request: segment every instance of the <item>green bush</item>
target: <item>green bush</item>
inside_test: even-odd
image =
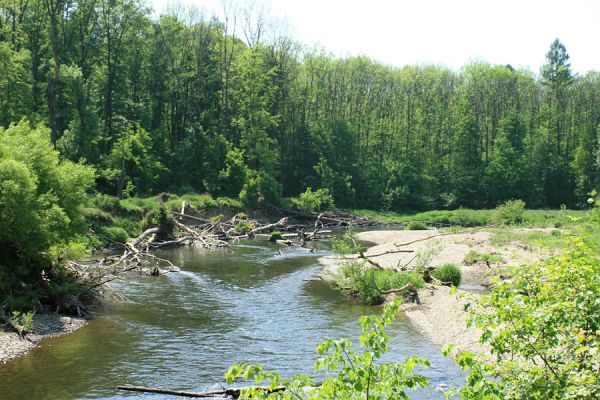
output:
[[[126,231],[129,237],[137,237],[141,233],[141,229],[140,222],[134,219],[128,218],[124,218],[120,217],[118,218],[114,218],[114,224],[113,226],[121,228]]]
[[[114,242],[121,243],[126,243],[129,237],[127,231],[120,227],[113,226],[109,227],[103,227],[100,232],[109,239]]]
[[[421,275],[415,272],[411,272],[387,270],[383,270],[371,268],[367,268],[357,262],[346,265],[342,269],[342,273],[345,280],[341,285],[352,292],[357,294],[360,299],[366,304],[372,305],[381,303],[385,299],[381,292],[393,289],[399,289],[407,284],[411,284],[418,289],[424,287],[424,281]]]
[[[278,231],[275,231],[271,232],[269,240],[271,242],[275,242],[278,240],[282,240],[283,238],[282,233]]]
[[[166,240],[173,235],[173,232],[175,227],[175,223],[171,214],[171,213],[165,206],[161,205],[156,215],[155,219],[155,223],[159,229],[157,237],[162,240]]]
[[[312,188],[308,187],[305,192],[301,194],[296,198],[291,199],[293,205],[297,208],[301,210],[310,212],[325,209],[334,208],[334,200],[329,189],[321,188],[314,192],[313,193]]]
[[[425,223],[417,221],[410,221],[407,227],[409,231],[410,230],[427,230],[427,227]]]
[[[240,233],[244,233],[253,229],[254,225],[249,221],[244,220],[240,220],[234,225],[234,229],[238,232]]]
[[[271,175],[264,171],[251,171],[251,172],[247,181],[243,186],[239,196],[241,202],[248,207],[263,207],[269,205],[278,205],[282,190],[281,184]]]
[[[398,271],[388,270],[375,270],[371,269],[375,274],[375,280],[377,287],[380,291],[384,291],[394,289],[398,289],[408,284],[411,284],[417,288],[422,288],[424,285],[424,281],[421,275],[415,272]]]
[[[28,121],[24,120],[4,130],[0,127],[0,302],[10,295],[13,299],[26,298],[35,303],[35,296],[43,296],[48,289],[48,282],[63,270],[61,263],[54,255],[65,254],[61,249],[68,247],[86,230],[82,212],[83,206],[88,200],[87,194],[94,184],[94,170],[83,165],[62,160],[50,142],[51,132],[41,124],[32,129]]]
[[[522,224],[525,220],[525,202],[521,200],[510,200],[496,207],[494,214],[494,221],[501,224],[506,225],[511,225]]]
[[[454,286],[460,285],[461,279],[461,271],[456,265],[449,263],[437,267],[432,273],[432,277],[433,276],[443,282],[452,282]]]

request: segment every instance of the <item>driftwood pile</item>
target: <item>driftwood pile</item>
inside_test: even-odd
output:
[[[276,242],[283,246],[304,246],[312,240],[332,237],[333,229],[350,225],[363,226],[375,224],[366,218],[346,213],[301,213],[293,211],[276,210],[283,215],[276,222],[265,222],[248,218],[242,214],[227,218],[222,217],[206,218],[183,201],[180,211],[172,213],[172,231],[165,235],[157,226],[146,230],[137,237],[123,244],[113,243],[121,248],[121,253],[106,256],[100,259],[91,259],[84,262],[68,262],[67,267],[80,281],[87,282],[92,290],[104,296],[118,296],[118,292],[110,290],[110,282],[120,278],[123,273],[132,271],[137,273],[155,276],[178,271],[178,267],[168,260],[157,256],[156,250],[164,247],[186,245],[206,249],[224,248],[241,239],[256,239],[269,240],[273,231],[279,232]],[[77,296],[66,300],[63,308],[75,309],[79,315],[88,314],[84,304]]]

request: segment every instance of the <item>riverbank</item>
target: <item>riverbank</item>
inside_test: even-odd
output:
[[[476,296],[485,291],[492,277],[502,273],[505,268],[521,265],[526,265],[550,255],[550,250],[535,246],[527,246],[516,240],[503,242],[499,244],[494,240],[494,232],[476,229],[453,233],[434,230],[412,231],[408,230],[394,231],[370,231],[358,233],[356,239],[374,244],[364,252],[365,256],[384,268],[409,271],[421,266],[435,267],[447,263],[453,263],[461,270],[462,281],[459,291],[464,288],[472,296]],[[403,304],[403,310],[412,323],[436,346],[440,349],[449,344],[456,345],[455,349],[487,353],[486,347],[479,343],[481,332],[475,328],[467,326],[467,314],[465,310],[466,297],[450,293],[450,288],[443,286],[429,286],[418,291],[421,304]],[[342,262],[334,256],[320,259],[324,266],[321,275],[325,280],[332,279],[339,271]],[[530,229],[526,231],[539,231],[539,229]]]
[[[23,340],[16,332],[6,332],[0,331],[0,366],[12,359],[22,355],[34,348],[44,339],[73,332],[86,324],[87,320],[80,318],[50,313],[48,314],[41,314],[33,316],[33,325],[32,332],[27,334]]]

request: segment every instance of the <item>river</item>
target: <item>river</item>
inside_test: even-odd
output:
[[[223,374],[231,363],[244,361],[263,364],[267,369],[278,370],[286,377],[296,373],[312,373],[312,366],[317,357],[315,348],[322,338],[348,337],[356,343],[360,333],[359,316],[379,312],[380,308],[361,305],[315,279],[319,270],[318,257],[329,254],[325,244],[318,244],[315,253],[296,247],[283,248],[279,253],[278,246],[265,242],[247,242],[233,247],[208,252],[189,247],[162,250],[158,255],[181,267],[181,272],[156,277],[131,276],[113,286],[129,299],[124,302],[104,305],[98,312],[98,316],[83,328],[69,335],[45,340],[40,347],[0,368],[0,400],[122,399],[141,396],[117,391],[116,385],[135,385],[194,391],[214,389],[224,385]],[[432,366],[422,372],[430,379],[431,387],[413,396],[422,399],[443,399],[443,394],[434,390],[437,385],[458,384],[464,380],[462,372],[435,348],[406,319],[400,318],[390,327],[391,349],[385,360],[399,360],[408,355],[424,356],[430,360]],[[160,395],[144,395],[144,399],[174,398]]]

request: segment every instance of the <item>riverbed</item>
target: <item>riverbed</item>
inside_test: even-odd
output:
[[[380,308],[362,305],[329,287],[317,278],[320,267],[317,258],[329,254],[327,243],[317,244],[313,252],[297,247],[282,247],[264,242],[248,242],[209,252],[190,247],[163,250],[158,255],[181,267],[181,271],[157,277],[131,276],[113,286],[128,298],[125,302],[107,304],[98,311],[98,316],[83,328],[69,335],[45,340],[39,348],[0,367],[0,399],[29,399],[121,399],[141,396],[117,391],[116,385],[136,385],[195,391],[214,389],[224,385],[223,374],[231,363],[244,361],[263,364],[267,369],[280,371],[284,376],[300,373],[313,374],[312,366],[317,357],[315,348],[322,338],[348,337],[356,343],[360,332],[358,316],[380,312]],[[390,329],[391,349],[385,359],[401,361],[407,355],[427,356],[432,366],[423,372],[431,381],[427,390],[414,394],[414,398],[443,399],[440,387],[461,383],[464,378],[458,367],[445,357],[405,318],[400,317]],[[146,395],[145,399],[173,398],[159,395]]]

